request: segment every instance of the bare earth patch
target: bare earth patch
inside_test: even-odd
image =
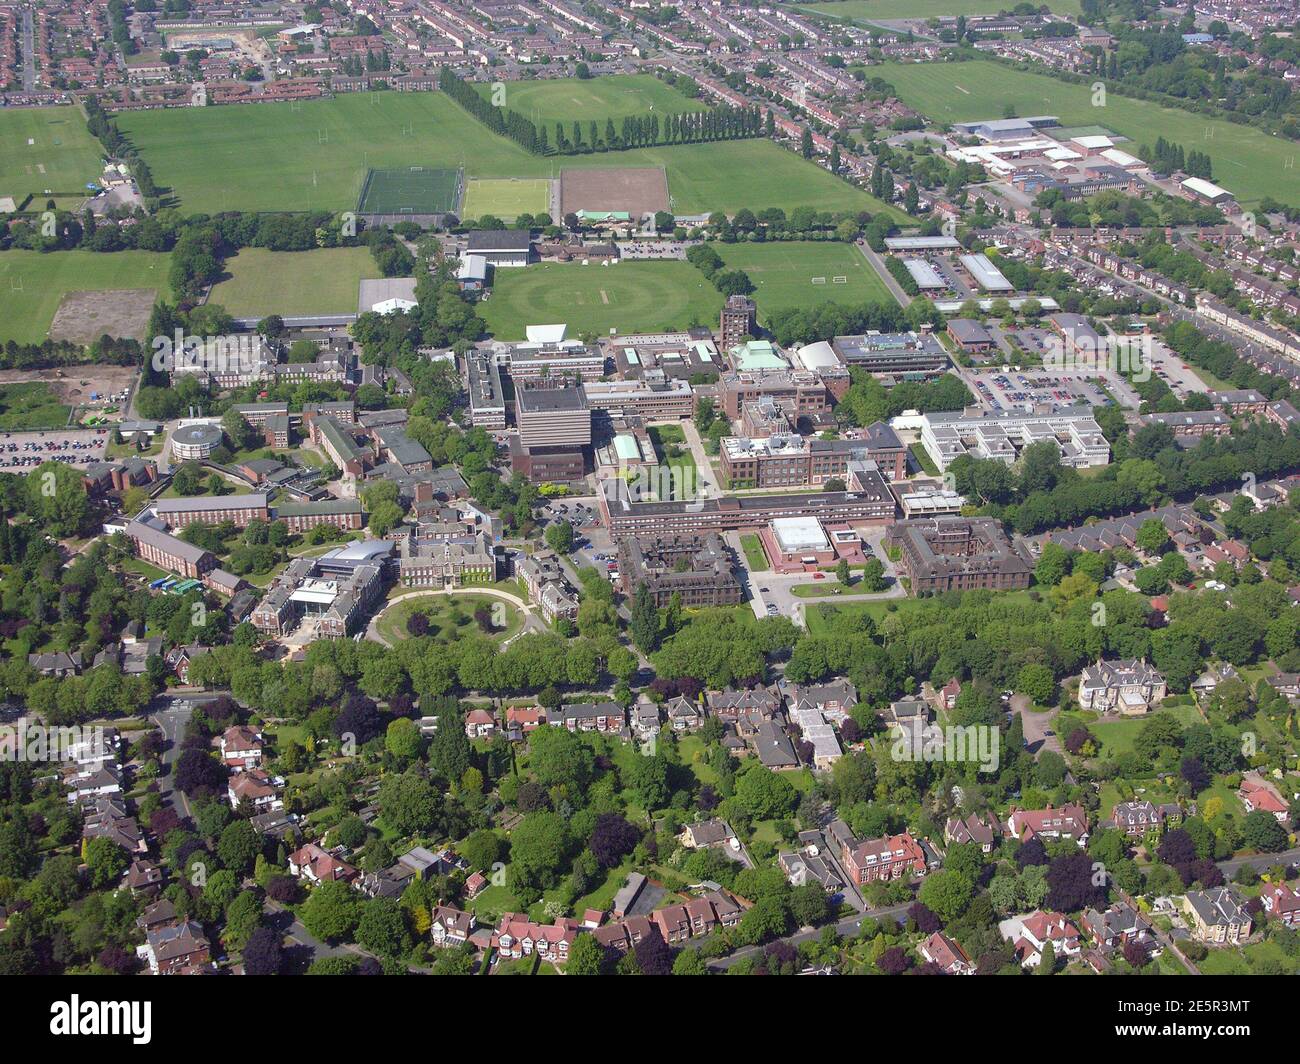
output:
[[[49,334],[52,339],[88,344],[104,334],[114,337],[144,340],[150,315],[156,298],[156,289],[128,289],[124,290],[86,290],[69,292],[64,296],[50,326]]]
[[[129,388],[134,382],[139,372],[138,367],[97,363],[54,368],[0,370],[0,385],[38,381],[48,384],[59,402],[72,406],[84,405],[92,392],[100,396],[116,394]]]
[[[669,198],[666,174],[662,168],[612,168],[584,170],[567,169],[562,171],[560,181],[561,212],[566,215],[582,210],[591,212],[626,211],[638,222],[643,214],[669,210]]]

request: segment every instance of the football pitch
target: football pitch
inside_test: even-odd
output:
[[[225,261],[226,277],[213,288],[209,302],[223,306],[233,317],[258,318],[274,313],[289,316],[357,313],[359,281],[380,274],[368,247],[346,247],[317,249],[299,252],[279,252],[247,247]]]
[[[43,208],[47,191],[79,200],[89,195],[84,185],[99,178],[102,171],[100,145],[88,132],[85,119],[79,109],[71,106],[0,109],[0,202],[11,197],[18,207],[29,194],[38,197],[37,208]],[[60,203],[60,206],[75,206],[75,203]]]
[[[468,182],[461,211],[462,218],[476,219],[490,215],[510,222],[523,213],[536,215],[550,212],[550,181],[545,179],[476,179]]]
[[[894,303],[893,297],[862,254],[852,245],[835,242],[772,242],[715,245],[729,269],[743,270],[757,287],[752,297],[757,303],[760,319],[765,320],[774,312],[829,302],[851,305],[873,302]]]
[[[431,169],[418,166],[371,171],[367,176],[358,202],[357,211],[361,214],[421,214],[450,213],[458,210],[461,188],[461,174],[459,170]]]
[[[1001,117],[1008,103],[1020,115],[1054,114],[1065,127],[1101,125],[1130,139],[1129,151],[1144,143],[1152,144],[1161,136],[1185,148],[1205,152],[1212,158],[1214,181],[1234,193],[1240,202],[1249,204],[1269,195],[1294,204],[1300,196],[1300,146],[1250,127],[1160,106],[1155,103],[1107,93],[1104,106],[1093,106],[1090,85],[1064,83],[1046,75],[1021,71],[988,61],[975,60],[961,63],[885,64],[872,71],[894,86],[904,102],[941,123]]]
[[[691,99],[651,74],[615,75],[583,80],[572,78],[505,82],[501,90],[505,107],[539,123],[563,122],[567,128],[574,120],[584,123],[583,135],[586,136],[585,123],[595,120],[599,123],[598,133],[604,137],[606,120],[612,120],[618,129],[623,117],[646,115],[656,112],[663,114],[704,110],[706,105],[701,101]],[[486,98],[493,99],[493,86],[477,82],[473,87]]]
[[[550,263],[520,268],[496,270],[490,298],[479,304],[478,310],[496,339],[522,340],[527,325],[567,323],[571,336],[589,333],[604,337],[613,327],[624,333],[681,329],[693,325],[711,325],[720,313],[722,297],[695,267],[681,261],[647,262],[629,261],[610,266]]]
[[[554,178],[562,168],[665,167],[674,211],[685,214],[780,207],[789,212],[800,205],[823,211],[883,209],[878,201],[790,151],[764,139],[667,146],[575,156],[533,156],[508,139],[491,133],[442,93],[352,93],[333,99],[220,107],[141,110],[117,115],[117,123],[151,166],[155,178],[186,212],[313,210],[353,211],[368,170],[421,166],[431,169],[464,170],[466,178]]]

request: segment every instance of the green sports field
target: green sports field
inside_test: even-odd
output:
[[[511,222],[522,213],[537,214],[550,212],[550,181],[545,179],[476,179],[468,182],[461,214],[465,219],[478,219],[488,214]]]
[[[611,327],[625,333],[679,329],[695,324],[711,324],[719,315],[722,297],[695,267],[681,261],[649,262],[629,261],[610,266],[548,263],[521,268],[496,270],[491,296],[478,307],[494,337],[505,340],[523,340],[527,325],[566,323],[572,336],[588,332],[606,336]]]
[[[156,289],[161,298],[170,295],[168,280],[169,256],[164,253],[133,251],[106,253],[75,251],[44,253],[22,250],[0,251],[0,342],[40,343],[45,339],[52,320],[65,294],[80,290]]]
[[[651,148],[591,155],[538,157],[528,153],[508,139],[494,135],[442,93],[353,93],[327,100],[220,107],[161,109],[124,113],[116,121],[151,166],[156,182],[171,189],[184,212],[354,209],[367,170],[415,165],[451,169],[464,166],[467,178],[553,178],[561,167],[666,167],[674,210],[681,213],[806,206],[819,210],[880,210],[878,201],[774,143],[763,139]]]
[[[209,302],[224,306],[234,317],[261,317],[274,313],[286,316],[357,313],[359,280],[380,275],[369,249],[363,247],[318,249],[300,252],[277,252],[247,247],[225,262],[227,277],[214,287]]]
[[[959,63],[885,64],[871,71],[895,86],[903,101],[940,123],[1002,117],[1004,106],[1010,103],[1019,115],[1055,114],[1063,126],[1104,126],[1130,139],[1134,147],[1162,136],[1190,150],[1206,151],[1213,161],[1214,181],[1231,191],[1247,205],[1269,194],[1285,202],[1300,202],[1300,146],[1251,128],[1109,93],[1104,107],[1093,107],[1090,86],[1068,84],[1045,75],[1019,71],[986,60]]]
[[[39,206],[43,208],[47,190],[82,199],[89,194],[84,185],[99,178],[102,171],[100,145],[89,135],[84,117],[78,107],[0,108],[0,200],[11,197],[18,206],[30,194],[40,197]]]
[[[868,22],[874,19],[910,19],[943,16],[997,14],[1013,6],[1005,0],[833,0],[827,2],[792,5],[795,10],[815,13],[855,22]],[[1080,14],[1079,0],[1046,0],[1046,6],[1055,14]]]
[[[367,177],[357,207],[359,214],[428,214],[454,212],[459,209],[460,173],[454,169],[439,169],[414,166],[401,168],[372,170]]]
[[[537,122],[546,123],[563,122],[568,127],[575,120],[585,124],[593,119],[600,124],[599,132],[603,137],[605,120],[611,119],[618,125],[624,117],[643,115],[653,112],[670,113],[703,110],[706,106],[702,101],[691,99],[652,75],[614,75],[584,80],[573,78],[503,82],[505,107]],[[493,99],[493,87],[486,83],[475,83],[474,88],[486,99]]]
[[[893,297],[863,256],[854,246],[836,242],[773,242],[716,245],[728,269],[740,269],[748,274],[758,290],[752,296],[757,303],[760,319],[765,320],[772,312],[827,302],[855,305],[871,301],[894,303]]]

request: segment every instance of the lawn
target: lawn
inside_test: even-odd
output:
[[[377,622],[377,632],[392,644],[409,638],[407,619],[416,612],[424,613],[429,619],[428,635],[442,643],[447,643],[480,631],[473,615],[479,607],[486,606],[502,626],[493,635],[497,638],[507,638],[518,632],[523,622],[523,614],[517,607],[494,596],[480,595],[447,595],[431,591],[428,595],[414,595],[400,600],[386,608]]]
[[[0,385],[0,431],[8,432],[62,427],[66,425],[70,408],[60,403],[48,384],[38,381],[25,383],[13,383]]]
[[[677,425],[658,425],[648,429],[659,462],[672,470],[671,484],[673,498],[694,498],[695,486],[698,482],[698,471],[691,452],[686,443],[684,431]]]
[[[745,556],[747,567],[753,572],[768,571],[769,565],[758,534],[748,533],[740,536],[740,543]]]
[[[170,189],[186,212],[354,209],[367,169],[417,165],[439,168],[465,167],[467,178],[554,178],[559,168],[666,167],[674,210],[683,213],[806,206],[819,210],[873,210],[882,206],[869,195],[766,139],[670,146],[572,156],[534,156],[509,140],[491,133],[443,93],[355,93],[325,100],[218,107],[145,110],[121,114],[116,121],[151,166],[156,182]]]
[[[939,476],[939,469],[923,445],[918,443],[909,445],[909,451],[922,471],[926,474],[932,476]]]
[[[84,185],[99,178],[102,171],[100,144],[89,134],[84,117],[77,106],[34,108],[7,108],[0,110],[0,200],[11,197],[19,207],[28,195],[36,196],[28,209],[42,210],[50,192],[58,199],[80,200],[90,195]],[[60,206],[73,206],[77,204],[61,202]]]
[[[23,250],[0,251],[0,342],[40,343],[45,340],[52,321],[64,296],[72,291],[116,289],[156,289],[160,299],[169,297],[168,267],[169,257],[166,253],[139,251],[103,253],[76,250],[45,253]]]
[[[1094,722],[1087,725],[1088,729],[1102,744],[1101,757],[1113,757],[1133,750],[1136,738],[1150,719],[1150,715],[1128,719]],[[1195,707],[1189,705],[1172,707],[1158,711],[1175,717],[1183,727],[1202,721]],[[1065,726],[1061,723],[1058,732],[1067,734],[1059,730]]]
[[[874,19],[926,19],[937,16],[997,14],[1008,9],[1007,0],[834,0],[827,2],[794,5],[796,10],[856,22],[865,22]],[[1079,0],[1046,0],[1045,6],[1057,14],[1079,14],[1080,8]]]
[[[1253,203],[1267,195],[1294,200],[1297,171],[1283,168],[1296,153],[1294,144],[1282,138],[1272,137],[1252,127],[1213,119],[1110,93],[1104,107],[1093,107],[1091,86],[1064,83],[1046,75],[1020,71],[987,60],[952,64],[886,64],[872,71],[896,87],[903,101],[940,123],[1000,117],[1008,103],[1021,115],[1050,114],[1057,116],[1064,127],[1101,125],[1132,140],[1129,150],[1143,143],[1153,143],[1157,136],[1209,154],[1213,163],[1214,181],[1233,192],[1244,203]]]
[[[583,123],[584,138],[587,123],[594,120],[599,124],[598,133],[604,137],[606,119],[613,120],[617,130],[623,117],[646,115],[653,111],[666,114],[702,110],[706,106],[702,101],[690,99],[671,86],[649,74],[607,76],[582,80],[572,78],[503,82],[504,100],[497,96],[495,101],[533,121],[551,126],[562,121],[567,131],[575,120]],[[494,99],[493,85],[477,82],[474,87],[484,98]]]
[[[224,278],[213,289],[209,302],[223,306],[236,318],[260,318],[273,313],[288,316],[351,313],[357,312],[360,279],[379,276],[380,272],[369,249],[364,247],[345,247],[296,252],[279,252],[247,247],[226,261]]]
[[[550,182],[545,179],[509,179],[475,179],[468,183],[461,211],[462,216],[467,219],[476,219],[489,215],[511,222],[521,213],[537,214],[550,212]]]
[[[546,263],[519,269],[497,269],[490,298],[480,304],[479,311],[496,339],[523,340],[527,325],[566,323],[573,334],[607,335],[611,327],[628,333],[665,331],[713,322],[719,314],[723,298],[698,270],[683,261],[626,261],[612,266]]]
[[[862,254],[853,245],[837,242],[769,242],[762,243],[720,244],[717,248],[728,269],[743,270],[757,287],[753,297],[757,302],[761,319],[766,320],[774,313],[826,302],[857,305],[867,302],[894,303],[893,297]]]

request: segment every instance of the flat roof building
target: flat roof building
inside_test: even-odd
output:
[[[1015,462],[1024,447],[1045,440],[1056,442],[1062,463],[1077,468],[1107,465],[1110,459],[1110,447],[1090,409],[1035,412],[1014,411],[992,412],[977,410],[958,412],[931,412],[921,417],[921,443],[940,470],[945,471],[957,458],[967,454],[980,459],[996,459],[1009,465]]]
[[[982,289],[989,292],[1012,292],[1015,288],[984,253],[960,256],[960,262],[967,272]]]

